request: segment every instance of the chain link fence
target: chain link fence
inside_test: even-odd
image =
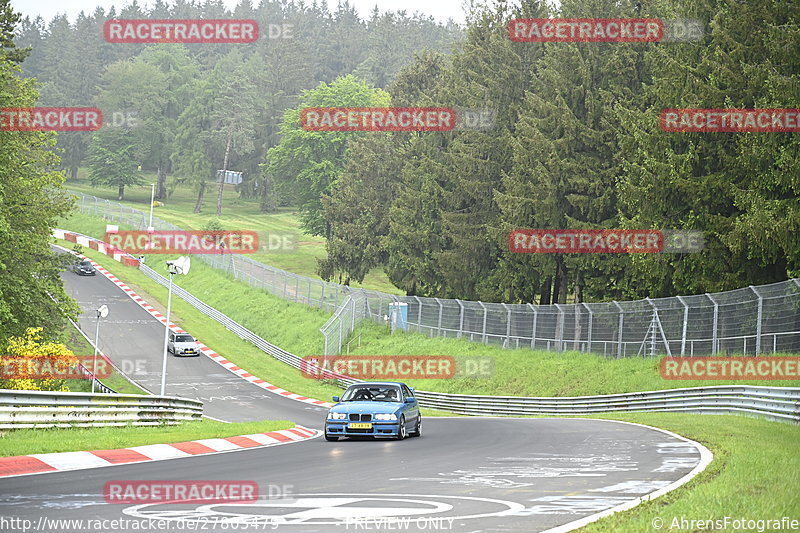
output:
[[[250,285],[285,299],[330,311],[333,315],[320,330],[325,338],[325,355],[340,354],[343,343],[361,321],[367,319],[391,325],[392,331],[412,331],[434,337],[462,338],[506,348],[528,348],[556,351],[578,350],[614,357],[672,355],[758,354],[800,351],[800,279],[718,293],[620,302],[540,305],[473,302],[463,300],[398,296],[325,282],[277,269],[240,254],[196,255],[200,260]],[[77,193],[81,212],[140,229],[146,229],[149,215],[115,202]],[[153,225],[156,230],[181,230],[176,226],[154,217]]]

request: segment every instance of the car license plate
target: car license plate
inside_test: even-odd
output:
[[[355,429],[372,429],[372,423],[350,423],[348,428]]]

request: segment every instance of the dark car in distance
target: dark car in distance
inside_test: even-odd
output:
[[[79,275],[91,276],[95,276],[97,272],[92,263],[88,260],[80,260],[72,263],[71,268],[72,271]]]

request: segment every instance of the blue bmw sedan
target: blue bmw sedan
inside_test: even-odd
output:
[[[391,437],[401,440],[408,436],[421,436],[422,421],[418,404],[413,395],[413,390],[403,383],[395,382],[361,382],[350,386],[341,398],[334,396],[332,401],[337,402],[329,411],[325,425],[325,438],[329,441],[337,441],[339,437],[356,436]]]

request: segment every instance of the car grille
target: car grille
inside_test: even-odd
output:
[[[349,416],[349,420],[355,422],[361,421],[362,422],[368,422],[372,420],[372,415],[370,414],[350,414]]]

